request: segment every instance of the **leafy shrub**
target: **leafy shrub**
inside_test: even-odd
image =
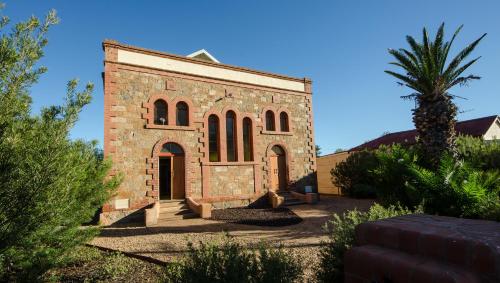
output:
[[[468,136],[461,136],[457,138],[457,150],[460,158],[468,162],[470,166],[471,166],[477,169],[486,170],[500,170],[500,143],[498,140],[494,141],[486,141],[482,139]]]
[[[372,176],[373,183],[377,188],[377,196],[381,203],[386,205],[395,204],[399,204],[403,206],[413,208],[421,203],[422,197],[419,191],[414,187],[408,186],[412,179],[412,175],[410,169],[412,165],[417,164],[418,158],[417,149],[414,147],[407,148],[397,144],[390,147],[381,147],[375,151],[375,156],[378,161],[378,166],[368,173]]]
[[[259,256],[258,268],[259,272],[256,274],[254,282],[270,283],[279,282],[283,282],[283,283],[296,281],[302,274],[303,270],[301,265],[297,258],[284,251],[282,247],[271,249],[265,245],[261,244],[259,250]]]
[[[103,251],[94,247],[82,246],[78,246],[70,251],[65,259],[65,262],[58,266],[47,271],[40,280],[42,282],[162,282],[165,278],[165,267],[134,258],[129,257],[122,253]]]
[[[441,159],[437,170],[430,170],[414,164],[410,165],[411,178],[415,180],[409,186],[420,193],[424,202],[424,207],[426,213],[459,217],[491,219],[499,221],[500,201],[499,195],[500,189],[500,171],[485,172],[472,168],[467,162],[457,162],[449,155],[445,154]]]
[[[91,228],[81,230],[80,225],[91,220],[97,210],[107,199],[112,191],[120,183],[118,178],[105,178],[111,166],[109,161],[101,159],[96,142],[75,141],[70,139],[70,131],[78,119],[79,113],[91,100],[93,86],[89,83],[82,92],[77,92],[77,83],[74,79],[68,83],[65,105],[45,107],[38,116],[30,112],[31,100],[29,89],[47,69],[38,66],[38,61],[43,55],[43,48],[47,43],[46,33],[51,25],[57,22],[56,13],[50,12],[44,23],[35,17],[14,25],[11,32],[5,32],[8,22],[8,17],[2,17],[0,24],[0,67],[2,71],[0,77],[0,268],[0,281],[36,281],[48,269],[61,263],[69,250],[93,237],[97,231]]]
[[[262,243],[259,249],[259,253],[243,248],[242,246],[226,237],[220,246],[214,243],[206,243],[200,242],[197,248],[191,243],[187,244],[189,249],[187,256],[180,261],[170,264],[167,268],[167,282],[268,282],[293,282],[297,280],[303,272],[299,260],[283,251],[282,247],[275,249],[270,249]]]
[[[412,211],[398,206],[390,206],[386,208],[378,204],[374,204],[367,212],[361,212],[355,209],[344,213],[341,217],[337,214],[333,214],[332,219],[325,224],[324,228],[328,235],[329,239],[321,244],[320,253],[320,261],[316,278],[318,282],[343,282],[344,278],[343,271],[344,265],[343,261],[345,252],[352,247],[354,243],[355,227],[359,224],[369,221],[372,221],[387,218],[414,213]],[[420,213],[420,210],[415,211]]]
[[[375,189],[373,180],[371,175],[369,172],[377,166],[378,162],[376,157],[373,152],[365,150],[363,151],[355,152],[348,156],[347,159],[339,163],[336,167],[331,170],[332,180],[333,184],[334,184],[341,189],[342,194],[352,197],[362,198],[363,197],[375,197]]]

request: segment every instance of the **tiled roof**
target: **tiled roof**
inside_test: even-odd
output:
[[[407,130],[409,131],[404,131],[392,133],[387,134],[375,139],[371,140],[360,145],[350,149],[349,151],[355,151],[365,149],[375,149],[382,145],[390,145],[396,143],[407,145],[415,144],[415,139],[417,135],[417,130]],[[484,117],[475,119],[457,122],[455,128],[457,134],[462,135],[467,135],[477,137],[482,137],[498,117],[496,114],[492,116]]]

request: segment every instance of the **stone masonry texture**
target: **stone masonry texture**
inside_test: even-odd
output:
[[[148,68],[117,63],[117,49],[122,47],[106,41],[103,45],[106,57],[104,77],[105,101],[105,156],[113,160],[112,174],[123,174],[124,178],[116,194],[103,208],[103,212],[117,215],[114,200],[128,198],[130,211],[148,206],[158,199],[158,159],[155,152],[164,142],[173,142],[179,144],[186,152],[186,197],[192,197],[198,201],[213,203],[215,207],[225,207],[247,204],[265,194],[269,189],[269,159],[270,149],[274,144],[283,147],[286,153],[288,188],[302,190],[307,185],[315,186],[316,155],[313,136],[312,101],[310,90],[310,81],[304,79],[306,92],[296,92],[193,76]],[[223,157],[221,162],[208,162],[207,117],[211,114],[219,115],[221,135],[225,135],[225,113],[230,110],[235,111],[237,118],[237,136],[242,134],[241,125],[243,117],[252,118],[254,161],[243,161],[242,137],[238,137],[238,162],[227,162]],[[175,103],[183,101],[189,105],[190,116],[189,127],[155,127],[152,122],[152,105],[159,97],[167,102],[169,113],[169,124],[175,124]],[[276,117],[277,132],[266,132],[264,128],[264,112],[268,109],[272,110]],[[279,130],[279,114],[282,110],[289,114],[290,132],[282,134]],[[225,155],[225,140],[220,140],[221,155]],[[119,215],[124,216],[123,210]]]

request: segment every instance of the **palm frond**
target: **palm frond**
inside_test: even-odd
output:
[[[432,53],[432,44],[429,40],[429,36],[427,31],[425,27],[423,29],[423,48],[424,70],[424,74],[425,74],[427,78],[429,75],[433,77],[435,74],[435,64],[434,59]]]
[[[439,74],[441,73],[441,65],[440,65],[442,61],[441,59],[443,55],[443,48],[444,28],[444,23],[442,23],[439,28],[434,41],[433,46],[432,53],[434,57],[434,61],[437,66],[436,67],[436,73]]]
[[[448,66],[446,70],[443,74],[444,77],[447,78],[450,76],[465,58],[474,50],[477,45],[487,34],[485,33],[479,38],[470,44],[455,56]]]
[[[421,64],[423,64],[422,55],[422,48],[420,44],[416,42],[416,40],[411,36],[406,36],[406,39],[412,50],[415,55],[420,63]]]
[[[447,87],[450,88],[456,85],[464,86],[468,85],[468,83],[472,80],[477,80],[481,79],[481,77],[473,75],[468,75],[470,76],[456,78],[453,82],[448,85]]]
[[[418,93],[413,93],[409,95],[400,96],[400,98],[402,98],[404,100],[413,100],[421,94]]]
[[[478,60],[482,57],[480,56],[476,58],[467,63],[458,69],[450,75],[449,80],[452,81],[453,81],[463,73],[464,71]]]
[[[443,54],[442,62],[440,63],[441,67],[440,72],[442,73],[444,69],[445,65],[449,52],[450,49],[456,37],[460,32],[463,27],[463,25],[460,25],[455,32],[450,41],[445,44],[445,46]]]
[[[418,66],[417,66],[403,53],[397,50],[391,49],[389,49],[389,53],[395,57],[395,59],[399,61],[400,62],[395,64],[393,63],[390,64],[401,66],[404,69],[414,77],[418,77],[420,73]]]
[[[383,71],[393,76],[402,81],[408,86],[413,89],[417,91],[419,91],[417,82],[414,80],[408,77],[398,73],[391,71],[387,70]]]

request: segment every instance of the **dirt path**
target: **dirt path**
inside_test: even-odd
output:
[[[187,242],[210,241],[218,241],[224,232],[235,238],[235,240],[249,247],[253,247],[263,240],[273,244],[282,244],[287,249],[292,251],[300,256],[307,267],[313,265],[317,260],[317,251],[319,243],[327,237],[321,228],[333,212],[340,213],[355,208],[362,210],[368,209],[374,201],[352,199],[340,197],[323,197],[317,205],[299,205],[289,207],[304,220],[299,224],[281,227],[263,227],[229,223],[200,219],[189,219],[172,222],[167,226],[159,227],[146,227],[142,226],[130,227],[109,227],[102,230],[101,235],[93,240],[91,244],[99,246],[155,258],[164,261],[169,261],[186,251]]]

